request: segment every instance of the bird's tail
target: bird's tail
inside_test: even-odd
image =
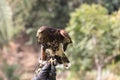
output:
[[[57,63],[61,64],[65,63],[69,63],[70,62],[65,54],[64,55],[64,52],[62,56],[58,56],[56,55],[54,56],[57,61]]]
[[[65,56],[64,52],[61,58],[62,62],[65,63],[69,63],[70,62],[66,55]]]
[[[66,55],[63,53],[63,56],[61,58],[62,64],[67,68],[69,68],[69,64],[70,62]]]

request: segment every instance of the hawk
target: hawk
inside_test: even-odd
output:
[[[64,66],[68,66],[65,64],[70,62],[69,61],[65,54],[63,53],[66,51],[68,44],[72,43],[72,41],[70,37],[66,31],[62,29],[58,29],[50,27],[44,26],[43,26],[39,28],[37,32],[36,37],[38,38],[38,42],[41,46],[41,59],[42,61],[46,61],[48,56],[50,56],[54,57],[59,64],[64,64]]]

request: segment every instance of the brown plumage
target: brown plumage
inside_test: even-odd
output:
[[[68,44],[72,43],[71,39],[67,32],[66,31],[62,29],[58,29],[50,27],[43,26],[39,28],[37,32],[37,35],[36,35],[38,39],[38,42],[41,46],[41,60],[45,61],[46,60],[47,60],[48,55],[51,56],[55,57],[58,63],[62,64],[67,63],[69,63],[69,61],[65,54],[64,55],[64,51],[66,51]]]

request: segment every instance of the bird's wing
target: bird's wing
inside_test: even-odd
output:
[[[72,43],[72,41],[68,33],[64,30],[60,30],[60,34],[64,37],[63,43],[63,47],[64,51],[66,51],[68,44]]]

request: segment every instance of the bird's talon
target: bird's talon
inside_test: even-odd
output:
[[[57,64],[56,61],[56,59],[52,59],[52,57],[48,62],[55,65]]]

